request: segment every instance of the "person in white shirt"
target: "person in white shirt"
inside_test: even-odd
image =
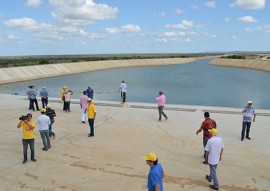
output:
[[[44,146],[43,150],[46,151],[51,148],[49,133],[49,126],[51,123],[51,122],[50,118],[46,115],[45,116],[46,111],[43,107],[41,110],[41,114],[38,118],[37,121],[38,127],[39,125],[39,130],[42,140]]]
[[[221,161],[224,148],[224,144],[222,139],[221,138],[216,136],[218,131],[217,129],[213,128],[208,130],[212,135],[212,136],[208,141],[205,147],[206,155],[206,160],[208,161],[210,169],[210,175],[206,175],[206,178],[210,183],[213,179],[214,184],[209,186],[210,188],[215,190],[219,190],[219,184],[216,173],[217,166],[220,161]]]
[[[121,92],[121,95],[122,103],[125,103],[126,102],[126,98],[127,86],[124,81],[125,80],[122,80],[122,84],[121,82],[119,89],[118,88],[118,92]]]
[[[65,93],[64,91],[65,103],[65,110],[66,112],[70,112],[70,107],[71,95],[73,95],[73,91],[66,89]]]

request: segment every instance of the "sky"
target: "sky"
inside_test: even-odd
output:
[[[158,53],[191,53],[237,51],[270,51],[270,5],[266,0],[165,0],[44,0],[0,0],[0,56],[43,55],[98,54],[125,54]]]

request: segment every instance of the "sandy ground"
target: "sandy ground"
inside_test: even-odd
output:
[[[1,125],[0,130],[0,191],[14,190],[57,191],[61,190],[82,191],[96,190],[101,191],[146,191],[147,176],[149,169],[141,157],[149,152],[154,152],[159,156],[159,161],[163,167],[166,175],[164,182],[164,190],[169,191],[183,190],[188,191],[209,191],[209,183],[205,180],[205,176],[209,171],[209,166],[202,164],[203,158],[202,134],[196,135],[195,133],[203,120],[203,111],[210,111],[212,117],[218,122],[219,136],[223,138],[225,145],[223,159],[218,167],[218,176],[220,184],[220,190],[229,191],[262,191],[270,190],[270,142],[268,136],[270,132],[270,110],[257,110],[258,115],[257,122],[253,123],[251,129],[251,140],[240,141],[241,121],[242,116],[239,114],[240,108],[226,108],[178,105],[167,105],[165,111],[169,117],[168,121],[157,122],[158,111],[155,104],[128,103],[122,108],[120,103],[96,101],[97,109],[97,117],[95,123],[95,137],[88,138],[89,126],[81,123],[81,114],[79,105],[75,102],[71,106],[71,113],[64,113],[61,109],[63,105],[55,100],[50,103],[57,113],[56,121],[53,128],[57,139],[51,140],[52,148],[47,152],[42,150],[42,142],[37,128],[35,132],[35,148],[37,162],[28,161],[25,165],[21,163],[23,159],[21,138],[23,130],[15,128],[19,122],[18,117],[29,112],[27,108],[28,102],[24,97],[0,94]],[[32,115],[35,122],[40,113],[36,110]]]

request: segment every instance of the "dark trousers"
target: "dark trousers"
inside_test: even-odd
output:
[[[29,144],[31,151],[31,159],[32,161],[35,157],[34,144],[34,139],[22,139],[23,148],[23,152],[24,160],[28,161],[27,160],[27,154],[28,144]]]
[[[90,136],[94,136],[94,119],[92,119],[88,118],[88,120],[90,128]]]
[[[35,111],[34,107],[34,103],[35,103],[37,111],[38,109],[39,111],[39,108],[38,103],[36,98],[34,99],[30,99],[31,109],[32,107],[33,111]]]
[[[251,122],[243,122],[242,129],[241,138],[243,139],[245,136],[245,130],[246,132],[246,137],[249,137],[250,128],[251,126]]]
[[[163,112],[164,106],[158,106],[159,116],[159,120],[161,120],[162,114],[166,119],[167,117],[167,115]]]
[[[209,139],[207,138],[203,138],[203,145],[204,149],[205,149],[205,147]],[[204,157],[205,161],[207,161],[206,158],[206,151],[204,150]]]
[[[121,92],[122,103],[125,103],[126,101],[126,92]]]
[[[64,110],[69,111],[70,111],[70,101],[65,101],[64,104]]]
[[[31,100],[32,99],[28,98],[29,102],[29,110],[34,109],[32,107]]]
[[[42,108],[45,108],[47,106],[48,102],[48,97],[44,98],[41,98],[42,104]]]
[[[55,121],[51,121],[51,124],[49,126],[49,137],[54,136],[55,133],[52,131],[52,126],[54,122]]]

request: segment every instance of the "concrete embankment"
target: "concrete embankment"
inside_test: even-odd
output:
[[[0,68],[0,84],[3,84],[17,82],[30,80],[51,77],[65,75],[86,72],[100,70],[116,68],[132,67],[153,66],[167,65],[180,64],[191,62],[196,60],[196,58],[171,58],[167,59],[142,59],[120,60],[94,61],[90,62],[86,62],[66,63],[58,64],[40,65],[19,67],[7,68]]]
[[[265,71],[270,72],[270,61],[268,60],[253,60],[235,59],[226,59],[221,58],[217,59],[213,59],[209,64],[221,66],[235,67],[246,68],[261,70]]]

